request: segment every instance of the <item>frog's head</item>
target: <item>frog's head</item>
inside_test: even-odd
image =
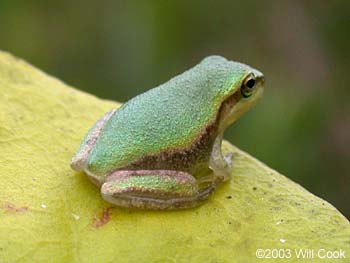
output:
[[[219,117],[220,118],[219,125],[220,129],[223,130],[235,121],[244,113],[256,104],[257,101],[261,96],[263,92],[265,79],[263,74],[259,71],[247,65],[240,63],[226,60],[226,59],[218,56],[208,57],[211,61],[211,65],[214,65],[214,73],[216,76],[221,75],[222,81],[216,84],[218,84],[215,88],[218,92],[216,98],[216,104],[220,106]]]

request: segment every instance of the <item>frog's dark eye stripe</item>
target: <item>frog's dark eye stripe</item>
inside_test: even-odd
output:
[[[249,74],[246,78],[242,83],[241,90],[241,94],[242,92],[243,97],[247,98],[247,97],[251,96],[252,93],[254,89],[255,85],[255,76],[253,74]]]

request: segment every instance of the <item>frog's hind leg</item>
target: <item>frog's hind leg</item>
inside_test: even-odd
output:
[[[101,117],[89,131],[80,146],[80,147],[76,153],[73,157],[71,161],[71,168],[77,171],[83,171],[86,165],[87,159],[90,151],[96,142],[102,130],[108,121],[117,110],[113,109]]]
[[[105,200],[116,205],[124,207],[130,207],[142,209],[167,210],[174,209],[182,209],[194,207],[199,205],[206,199],[207,199],[221,181],[215,181],[210,183],[206,183],[205,186],[198,185],[198,181],[190,174],[183,172],[167,170],[141,170],[137,171],[117,171],[108,176],[106,181],[101,188],[101,194]]]

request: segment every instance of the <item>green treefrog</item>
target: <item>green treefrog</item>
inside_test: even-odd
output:
[[[71,162],[71,167],[77,171],[84,171],[94,183],[100,187],[102,196],[106,201],[118,206],[159,210],[191,208],[199,205],[214,191],[219,184],[230,179],[232,163],[232,155],[222,156],[221,146],[224,130],[244,113],[253,106],[261,95],[263,90],[264,77],[261,72],[244,64],[227,60],[220,56],[209,56],[195,66],[165,83],[133,98],[120,107],[105,114],[88,132]]]

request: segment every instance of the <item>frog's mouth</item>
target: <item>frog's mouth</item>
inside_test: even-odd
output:
[[[244,97],[241,92],[241,89],[239,89],[234,93],[227,98],[222,104],[220,108],[219,114],[220,118],[220,125],[219,130],[223,132],[224,130],[238,119],[247,111],[255,105],[257,101],[262,95],[263,91],[264,78],[261,74],[261,76],[256,77],[256,86],[251,96],[247,97]]]

